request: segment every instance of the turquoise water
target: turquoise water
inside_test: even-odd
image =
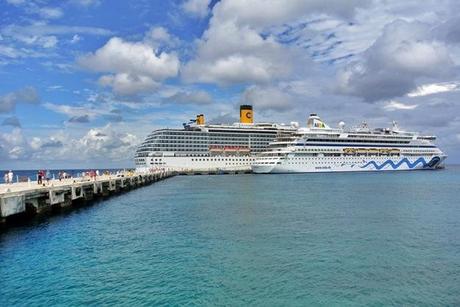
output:
[[[81,209],[9,230],[0,236],[0,306],[63,305],[255,305],[261,306],[304,305],[442,305],[460,305],[460,168],[452,166],[443,171],[335,174],[192,176],[178,176]]]

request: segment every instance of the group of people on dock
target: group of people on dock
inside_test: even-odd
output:
[[[100,172],[99,170],[88,170],[80,173],[76,173],[77,178],[88,179],[96,181],[98,176],[104,175],[108,176],[110,175],[114,175],[118,177],[131,174],[130,170],[129,172],[119,170],[112,172],[108,170]],[[54,175],[48,170],[44,170],[42,169],[37,171],[36,176],[37,180],[37,184],[45,186],[45,184],[50,184],[50,181],[56,179]],[[4,173],[4,183],[9,184],[13,184],[14,180],[13,181],[14,176],[13,172],[14,171],[10,170]],[[74,178],[70,173],[63,171],[58,171],[58,178],[60,182],[64,179]],[[24,182],[31,181],[29,177],[25,176],[20,176],[17,182]]]
[[[50,179],[51,173],[48,171],[50,170],[43,171],[45,170],[39,170],[37,173],[37,182],[39,185],[44,184],[43,181],[45,179],[48,184]]]
[[[84,177],[88,177],[93,180],[95,181],[98,176],[100,176],[99,170],[89,170],[91,171],[87,171],[84,173]]]
[[[51,179],[55,179],[54,176],[52,176],[50,171],[48,170],[39,170],[37,173],[37,183],[40,185],[44,184],[44,180],[48,184]],[[59,181],[61,181],[64,179],[72,178],[70,174],[69,174],[64,171],[59,171],[58,176]]]
[[[5,172],[4,177],[4,182],[7,184],[12,184],[13,182],[14,175],[12,171],[12,170],[7,171],[9,172]]]

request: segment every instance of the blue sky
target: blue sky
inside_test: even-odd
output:
[[[132,166],[134,149],[151,130],[162,127],[177,127],[198,113],[204,113],[208,121],[231,122],[237,119],[239,103],[254,104],[257,121],[296,122],[304,123],[309,112],[317,112],[333,127],[341,120],[351,127],[365,120],[372,126],[388,126],[395,119],[403,129],[438,135],[438,145],[448,153],[450,163],[460,162],[460,118],[459,107],[460,19],[458,1],[438,1],[354,0],[348,1],[290,0],[251,0],[118,1],[88,0],[49,1],[45,0],[0,0],[0,168],[105,167]]]

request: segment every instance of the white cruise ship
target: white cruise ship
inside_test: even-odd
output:
[[[259,155],[252,165],[253,172],[258,173],[334,172],[351,171],[373,171],[431,169],[442,168],[446,156],[434,143],[436,136],[425,136],[412,132],[400,131],[394,121],[392,128],[371,130],[365,123],[359,128],[349,130],[343,129],[345,125],[342,121],[337,129],[329,127],[315,114],[311,114],[308,119],[306,128],[299,128],[296,132],[284,136],[280,135],[276,140],[269,145],[268,149]]]
[[[135,155],[135,162],[137,170],[146,170],[154,168],[166,168],[180,172],[241,171],[251,171],[251,164],[255,158],[256,154],[263,152],[282,130],[285,133],[294,133],[298,128],[298,124],[282,125],[271,123],[253,123],[253,113],[252,106],[242,105],[240,109],[240,122],[231,125],[215,124],[206,124],[203,114],[197,115],[196,120],[184,125],[183,129],[161,129],[153,131],[137,149]]]

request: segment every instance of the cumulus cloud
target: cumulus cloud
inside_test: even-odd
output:
[[[62,147],[64,146],[62,141],[58,140],[53,137],[52,137],[48,140],[47,140],[40,145],[40,149],[53,148],[57,148]]]
[[[21,129],[15,128],[12,132],[8,133],[0,133],[0,158],[5,160],[10,159],[15,159],[30,158],[30,152],[28,149],[29,147]]]
[[[385,104],[383,108],[388,111],[405,110],[413,110],[419,106],[416,104],[407,104],[393,100],[391,100]]]
[[[446,82],[442,83],[438,83],[426,84],[418,86],[415,90],[407,94],[408,97],[417,97],[431,95],[435,94],[455,91],[459,91],[460,89],[460,82]]]
[[[123,121],[122,111],[117,109],[109,110],[105,107],[100,105],[103,103],[110,103],[106,101],[102,102],[102,99],[94,99],[91,97],[91,102],[86,104],[78,105],[69,105],[61,104],[45,103],[44,107],[53,112],[59,113],[68,116],[68,123],[76,124],[87,123],[99,118],[105,119],[110,122],[119,122]]]
[[[102,162],[108,159],[112,161],[121,161],[132,158],[134,150],[139,141],[137,137],[129,133],[120,132],[110,124],[103,127],[90,129],[82,135],[78,136],[73,136],[61,131],[45,138],[35,137],[28,139],[24,135],[21,129],[15,128],[11,133],[0,133],[0,157],[4,162],[16,160],[39,161],[53,161],[53,163],[61,161],[68,161],[69,157],[72,157],[72,162],[81,164],[90,161],[97,161]]]
[[[149,45],[143,42],[129,42],[117,37],[113,37],[102,47],[95,52],[80,58],[78,61],[81,66],[92,71],[112,74],[102,76],[99,80],[100,85],[112,87],[116,93],[123,95],[129,95],[154,89],[162,80],[176,76],[179,70],[179,61],[177,57],[174,53],[168,53],[164,52],[158,53]]]
[[[14,92],[9,93],[0,97],[0,113],[4,113],[13,111],[17,104],[21,103],[30,104],[37,104],[40,100],[40,99],[36,90],[34,87],[26,87]]]
[[[428,26],[418,22],[407,22],[400,19],[386,26],[383,33],[363,55],[361,60],[351,63],[338,73],[338,93],[360,97],[371,102],[405,95],[416,87],[416,80],[421,77],[430,78],[436,78],[448,76],[452,73],[453,63],[446,45],[432,38]]]
[[[246,104],[250,104],[254,105],[257,109],[264,110],[269,110],[284,111],[289,110],[292,105],[294,99],[292,95],[287,91],[279,87],[273,86],[249,86],[244,92],[242,96],[242,103]]]
[[[292,57],[289,56],[290,49],[281,45],[275,41],[273,37],[264,38],[255,30],[247,26],[241,28],[232,21],[226,21],[222,23],[212,23],[211,27],[205,32],[204,37],[198,44],[198,55],[196,59],[186,64],[183,70],[183,77],[185,81],[194,82],[216,83],[222,85],[251,82],[258,83],[266,83],[270,81],[288,76],[292,69],[293,64]]]
[[[181,75],[186,82],[194,82],[215,83],[221,85],[228,85],[242,83],[267,83],[272,81],[290,77],[300,67],[307,67],[309,63],[305,54],[289,45],[280,43],[276,36],[271,33],[271,29],[282,24],[295,22],[301,18],[319,13],[329,14],[346,18],[352,16],[356,8],[365,5],[365,1],[321,1],[315,0],[269,1],[257,0],[253,1],[235,0],[222,0],[213,7],[213,15],[210,21],[209,27],[198,42],[196,57],[185,65]]]
[[[181,43],[180,39],[170,33],[166,28],[159,26],[149,27],[149,30],[145,33],[143,41],[144,43],[149,45],[158,52],[159,49],[163,50],[165,49],[178,47]]]
[[[293,0],[289,1],[277,0],[270,1],[260,0],[254,0],[249,2],[244,0],[224,0],[214,6],[213,15],[220,19],[235,19],[238,24],[249,24],[259,28],[295,21],[301,17],[321,13],[346,18],[351,18],[358,7],[363,7],[368,5],[369,1],[359,0],[344,1],[338,0],[323,1],[321,0]]]
[[[2,125],[3,126],[9,126],[16,127],[20,128],[21,126],[20,122],[18,118],[14,116],[10,117],[8,117],[3,120]]]
[[[214,117],[209,120],[209,123],[212,124],[230,124],[234,123],[239,122],[239,118],[237,118],[234,114],[236,113],[234,112],[230,113],[224,113]]]
[[[163,99],[163,102],[167,103],[186,104],[211,104],[213,101],[211,95],[204,91],[197,91],[189,92],[181,91]]]
[[[118,154],[126,155],[126,149],[134,150],[139,141],[136,136],[128,133],[121,133],[116,131],[111,125],[104,126],[106,127],[95,129],[97,128],[91,129],[88,132],[79,142],[86,154],[91,156],[98,155],[107,155],[112,157]],[[120,160],[120,157],[116,158]]]
[[[209,0],[187,0],[182,4],[182,8],[187,14],[201,18],[205,17],[209,12],[209,5],[211,1]]]
[[[84,105],[84,106],[67,105],[61,104],[45,103],[43,106],[49,110],[59,113],[64,114],[70,117],[81,117],[89,114],[89,111],[92,115],[95,114],[100,114],[97,112],[102,112],[103,110],[97,111],[99,110],[95,109],[91,106]]]
[[[434,35],[440,40],[447,41],[445,42],[452,43],[460,43],[460,16],[456,16],[452,18],[451,18],[437,26],[433,30]]]
[[[159,87],[159,83],[155,81],[149,76],[132,74],[124,73],[120,73],[113,75],[104,75],[99,78],[98,82],[101,86],[110,87],[113,89],[114,93],[121,95],[131,95],[148,92],[153,90]]]

